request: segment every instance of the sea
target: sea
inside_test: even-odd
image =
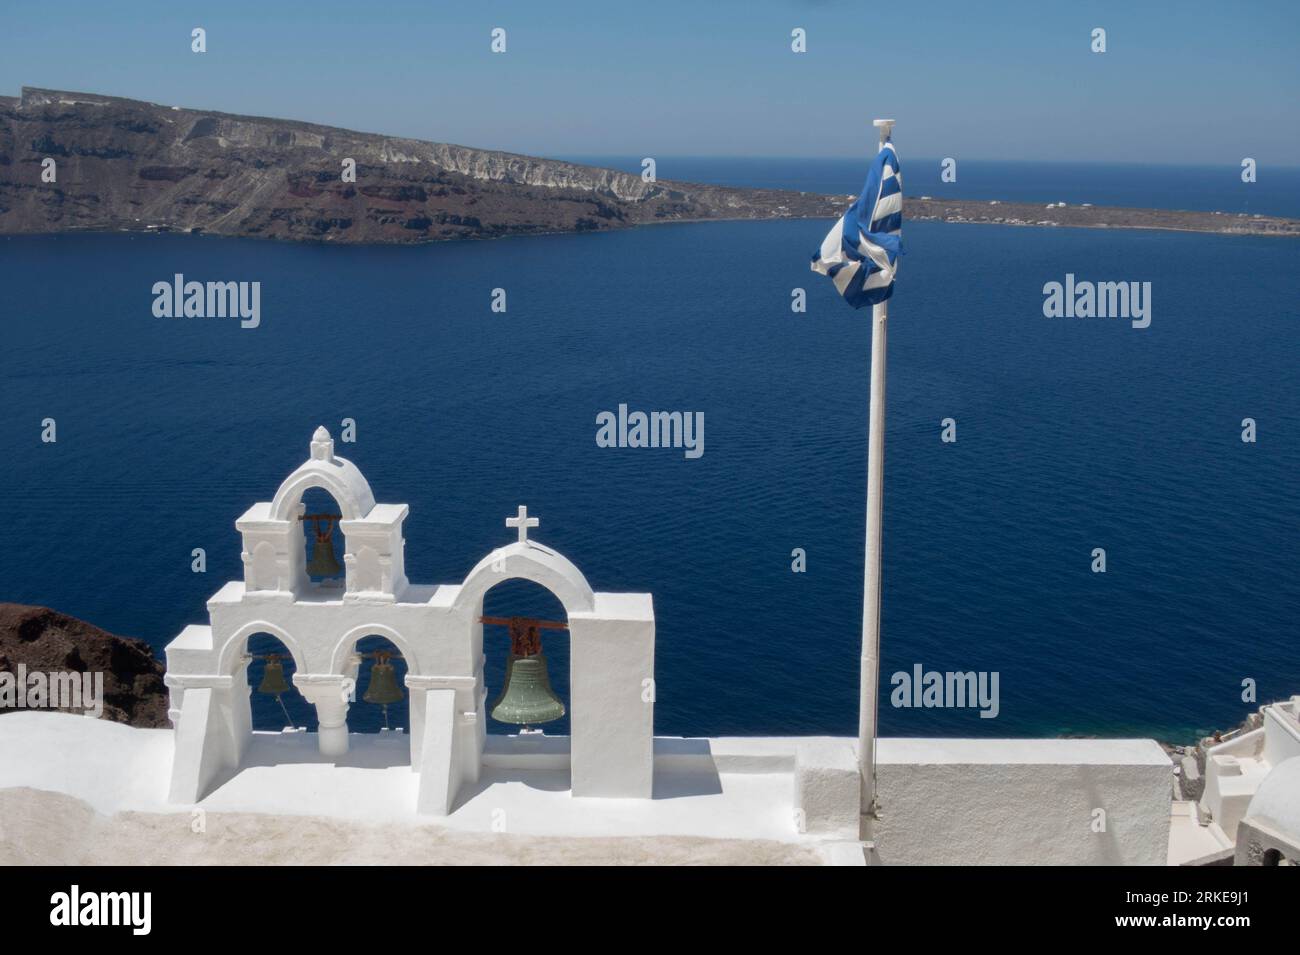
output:
[[[7,505],[0,545],[0,599],[47,606],[162,649],[186,624],[207,622],[205,600],[242,570],[235,519],[306,459],[312,430],[325,424],[383,502],[407,502],[406,571],[414,583],[459,582],[483,555],[516,536],[502,522],[522,503],[542,521],[531,536],[571,557],[597,590],[652,592],[657,622],[655,731],[661,735],[855,734],[861,625],[870,323],[807,266],[829,220],[666,224],[613,232],[392,247],[351,247],[176,235],[70,235],[0,238],[0,497]],[[905,254],[890,309],[880,724],[885,736],[1141,735],[1179,742],[1239,721],[1262,702],[1300,692],[1300,242],[1276,238],[905,222]],[[956,183],[939,182],[939,161],[902,157],[908,194],[1300,215],[1300,171],[1260,171],[1258,183],[1242,184],[1239,169],[962,162]],[[659,177],[849,194],[861,188],[862,161],[659,158]],[[154,317],[152,286],[178,273],[192,280],[261,282],[261,324]],[[1044,286],[1074,280],[1150,282],[1151,322],[1044,317]],[[704,449],[600,447],[597,415],[619,409],[702,413]],[[998,708],[894,706],[894,675],[922,671],[997,674]],[[564,618],[558,600],[532,583],[508,582],[488,592],[486,612]],[[257,726],[315,725],[296,690],[280,698],[254,693]],[[489,702],[500,692],[508,646],[504,629],[487,630]],[[543,637],[554,690],[568,701],[567,636]],[[358,732],[383,726],[383,708],[358,699],[348,718]],[[641,157],[574,157],[640,172]],[[275,641],[255,637],[254,685]],[[410,720],[403,701],[386,714],[396,727]]]

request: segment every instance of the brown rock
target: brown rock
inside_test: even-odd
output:
[[[28,672],[102,672],[104,676],[104,694],[102,718],[138,727],[163,728],[168,726],[168,693],[163,681],[164,668],[145,641],[113,635],[91,624],[47,608],[0,602],[0,670],[16,673],[19,665],[25,665]],[[11,711],[0,708],[0,714]]]
[[[399,243],[612,229],[643,223],[700,219],[833,218],[842,213],[843,197],[661,181],[647,183],[638,175],[562,161],[354,131],[294,121],[178,108],[103,95],[24,88],[20,98],[0,97],[0,234],[88,231],[191,232],[304,241],[352,243]],[[44,158],[57,160],[57,182],[41,181]],[[342,181],[343,161],[356,163],[356,183]]]

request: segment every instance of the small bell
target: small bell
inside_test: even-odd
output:
[[[263,678],[258,688],[259,693],[278,696],[289,691],[292,687],[285,681],[284,670],[282,661],[278,655],[268,655],[265,659],[265,668]]]
[[[332,528],[337,515],[308,515],[303,519],[312,519],[315,524],[315,537],[311,561],[306,568],[309,575],[313,577],[330,578],[338,576],[343,571],[334,554]]]
[[[394,666],[389,660],[389,654],[379,652],[371,669],[369,684],[363,696],[364,702],[386,706],[400,701],[405,697],[398,684]]]
[[[392,655],[385,651],[377,651],[371,655],[374,660],[367,689],[363,696],[365,702],[382,705],[385,731],[390,727],[388,709],[389,704],[400,702],[404,696],[397,682],[395,669],[390,660]]]

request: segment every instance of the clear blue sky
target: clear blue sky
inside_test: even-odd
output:
[[[216,0],[210,2],[73,0],[56,4],[10,0],[0,15],[0,93],[15,94],[22,85],[100,92],[193,107],[301,119],[371,131],[536,154],[847,156],[862,154],[874,115],[898,118],[897,140],[914,156],[1233,164],[1250,155],[1263,164],[1300,166],[1300,1],[1248,2],[904,2],[751,0],[641,0],[637,2],[528,2]],[[497,26],[507,29],[508,53],[489,52],[489,32]],[[208,53],[190,53],[190,29],[207,28]],[[1107,53],[1090,52],[1092,28],[1107,29]],[[808,53],[791,53],[790,31],[807,30]]]

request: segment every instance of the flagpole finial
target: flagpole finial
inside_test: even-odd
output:
[[[879,131],[879,140],[882,145],[890,140],[892,133],[892,129],[896,121],[893,119],[874,119],[873,124]]]

